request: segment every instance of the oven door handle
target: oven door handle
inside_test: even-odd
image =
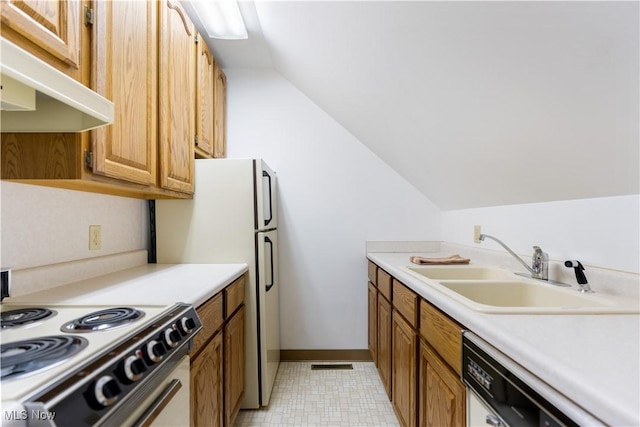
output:
[[[133,425],[135,427],[146,427],[151,425],[151,424],[179,390],[182,386],[180,379],[173,379],[165,389],[143,414]]]

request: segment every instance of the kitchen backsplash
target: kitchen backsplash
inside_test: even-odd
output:
[[[148,241],[148,201],[3,181],[0,184],[1,216],[0,220],[1,228],[0,263],[2,267],[11,268],[13,272],[13,295],[21,295],[82,279],[137,265],[140,260],[145,264]],[[101,247],[97,250],[89,250],[89,225],[101,225]]]

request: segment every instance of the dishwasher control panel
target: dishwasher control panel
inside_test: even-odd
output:
[[[486,415],[486,423],[496,426],[551,427],[577,427],[578,425],[519,378],[508,365],[515,363],[476,336],[466,331],[463,335],[463,347],[462,351],[463,361],[462,379],[468,388],[468,392],[476,397],[490,408],[492,413]]]

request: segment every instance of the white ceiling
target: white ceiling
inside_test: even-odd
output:
[[[223,68],[274,68],[443,210],[631,194],[639,194],[639,2],[468,2],[294,1],[241,2],[241,8],[250,33],[247,41],[208,41]]]

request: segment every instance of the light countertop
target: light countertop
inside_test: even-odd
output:
[[[412,266],[408,258],[412,255],[436,257],[449,255],[434,253],[367,253],[368,258],[427,300],[498,349],[540,380],[539,384],[530,384],[540,394],[581,425],[606,424],[616,426],[640,426],[640,316],[635,314],[561,315],[490,314],[473,311],[404,271],[399,266]]]
[[[90,305],[167,305],[179,302],[189,303],[197,307],[242,275],[248,268],[247,264],[147,264],[128,269],[22,296],[5,298],[4,302],[11,304]]]

